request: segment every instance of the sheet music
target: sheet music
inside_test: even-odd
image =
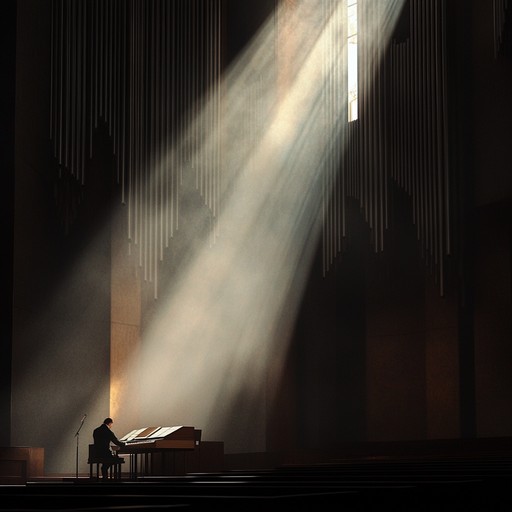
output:
[[[134,429],[119,439],[126,443],[133,443],[137,441],[146,441],[144,440],[152,441],[160,439],[163,439],[182,428],[182,426],[167,426],[163,427],[160,426],[156,427],[146,427],[138,429]]]
[[[126,442],[133,439],[139,434],[145,430],[146,430],[147,427],[145,427],[141,429],[135,429],[126,434],[122,437],[121,436],[120,441],[125,442]]]
[[[146,428],[136,436],[136,439],[147,439],[151,437],[161,437],[158,435],[154,435],[162,428],[159,426],[157,427],[148,427]]]
[[[158,432],[158,437],[165,437],[175,431],[181,428],[181,426],[174,426],[172,427],[161,427],[161,428]],[[154,437],[153,435],[149,437]]]

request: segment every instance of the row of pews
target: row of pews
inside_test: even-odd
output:
[[[248,470],[235,470],[167,476],[150,475],[108,483],[74,479],[28,481],[24,486],[0,486],[1,509],[9,512],[56,510],[81,512],[114,511],[140,511],[185,509],[193,511],[217,509],[229,511],[282,510],[292,507],[315,511],[319,510],[368,511],[387,509],[395,511],[492,511],[511,510],[512,457],[493,455],[473,457],[466,456],[432,457],[368,457],[357,460],[340,458],[317,464],[286,464],[270,469]]]

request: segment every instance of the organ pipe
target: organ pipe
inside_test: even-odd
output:
[[[510,18],[510,4],[509,0],[493,0],[493,18],[494,40],[494,53],[496,58],[504,51],[504,35],[507,19]],[[509,24],[510,20],[508,20]]]

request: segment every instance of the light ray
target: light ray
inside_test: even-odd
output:
[[[226,150],[223,161],[222,207],[219,213],[219,239],[213,248],[204,243],[201,250],[195,242],[182,259],[174,282],[159,300],[159,314],[144,334],[142,358],[137,361],[145,407],[142,417],[155,424],[192,424],[202,429],[206,439],[224,439],[226,451],[262,451],[265,445],[265,408],[272,400],[272,390],[278,376],[269,373],[269,368],[279,368],[287,346],[319,236],[322,202],[322,185],[327,161],[347,118],[345,101],[334,125],[326,123],[325,87],[344,90],[340,81],[346,74],[337,72],[344,59],[345,43],[325,51],[332,40],[346,41],[345,24],[338,9],[344,9],[341,2],[325,3],[321,9],[316,2],[299,2],[292,12],[277,12],[278,23],[271,19],[225,77],[224,83],[222,140]],[[191,161],[208,161],[208,154],[218,133],[201,133],[204,144],[197,148],[191,139],[204,129],[199,116],[182,142],[197,149]],[[293,47],[285,76],[274,67],[280,51],[288,46]],[[185,176],[183,195],[197,193],[192,179]],[[253,122],[249,131],[242,122],[247,116]],[[279,35],[293,38],[280,42]],[[255,100],[254,87],[259,93]]]

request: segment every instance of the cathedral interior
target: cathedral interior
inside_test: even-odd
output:
[[[8,0],[2,2],[1,117],[3,245],[0,365],[0,495],[13,497],[24,510],[49,509],[41,497],[58,493],[58,510],[100,510],[211,505],[211,495],[224,496],[220,506],[250,507],[248,496],[266,497],[265,506],[307,504],[320,507],[337,498],[351,510],[370,510],[369,501],[403,505],[403,510],[444,510],[436,500],[457,496],[461,504],[482,506],[508,484],[512,457],[512,4],[505,0]],[[110,416],[116,437],[129,441],[119,451],[125,462],[111,486],[98,486],[88,459],[93,430]],[[144,481],[147,500],[135,498]]]

